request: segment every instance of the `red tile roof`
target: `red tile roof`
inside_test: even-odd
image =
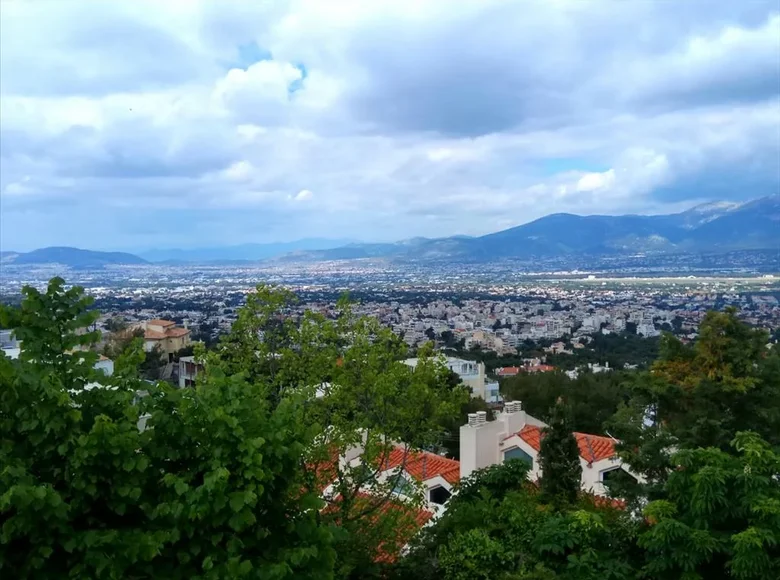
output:
[[[146,322],[147,325],[152,325],[165,327],[175,325],[175,322],[167,320],[161,319],[152,319],[147,321]]]
[[[520,367],[505,367],[497,370],[496,374],[499,376],[512,376],[516,375],[521,371]]]
[[[395,447],[390,452],[383,469],[393,469],[404,464],[403,469],[410,475],[419,481],[424,481],[440,475],[449,483],[454,485],[460,481],[460,465],[458,461],[446,458],[430,452],[406,452],[401,448]]]
[[[554,366],[543,364],[538,365],[528,366],[523,369],[529,372],[550,372],[555,370]]]
[[[184,336],[190,334],[191,330],[182,328],[165,328],[164,332],[155,331],[147,328],[144,332],[144,338],[147,340],[163,340],[167,338],[175,338]]]
[[[181,328],[170,328],[166,330],[166,337],[173,338],[180,337],[188,334],[191,332],[189,329]]]
[[[306,468],[312,473],[317,491],[321,493],[336,480],[338,473],[339,451],[335,447],[328,452],[328,458],[317,461],[310,462],[306,464]]]
[[[403,548],[426,523],[433,517],[433,513],[393,499],[387,499],[377,498],[367,493],[359,492],[352,507],[356,511],[356,515],[368,508],[371,512],[365,516],[370,522],[378,522],[380,517],[396,518],[393,525],[397,536],[392,540],[384,540],[376,546],[376,553],[374,558],[375,562],[391,563],[395,561]],[[341,500],[341,495],[334,497],[334,502],[323,510],[324,513],[332,513],[336,512],[336,506]],[[375,510],[371,510],[373,501],[384,502]]]
[[[574,436],[577,441],[580,456],[589,463],[591,463],[615,456],[615,440],[607,437],[597,435],[574,432]],[[532,425],[526,425],[516,434],[535,450],[539,452],[541,444],[542,432],[540,427]]]

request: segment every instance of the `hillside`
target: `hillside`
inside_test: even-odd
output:
[[[31,264],[43,264],[56,263],[75,268],[100,267],[107,265],[129,265],[146,264],[146,260],[132,254],[120,252],[106,252],[87,250],[69,247],[48,247],[25,253],[19,253],[14,256],[10,256],[6,263],[16,265]]]

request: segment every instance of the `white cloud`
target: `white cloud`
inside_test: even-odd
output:
[[[615,171],[611,169],[601,173],[588,173],[582,176],[577,182],[576,189],[581,192],[589,192],[609,187],[614,184],[615,178]]]
[[[661,3],[566,0],[508,3],[500,0],[340,2],[140,2],[74,3],[4,2],[0,22],[0,246],[21,249],[53,244],[93,245],[93,224],[114,228],[101,237],[129,247],[179,234],[150,231],[149,209],[172,208],[203,228],[192,233],[197,243],[223,243],[226,230],[234,242],[335,235],[372,239],[483,233],[558,211],[594,213],[658,211],[705,199],[740,199],[777,191],[780,129],[778,41],[780,25],[776,2],[718,3],[690,0],[671,13]]]
[[[297,202],[302,202],[311,199],[313,195],[311,191],[306,189],[303,189],[296,194],[292,199]]]

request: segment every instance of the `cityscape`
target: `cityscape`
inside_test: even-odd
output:
[[[508,0],[265,0],[158,2],[150,0],[0,0],[0,579],[126,580],[780,580],[780,5],[777,0],[720,1]]]

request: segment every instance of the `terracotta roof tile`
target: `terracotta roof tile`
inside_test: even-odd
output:
[[[164,332],[160,332],[147,329],[144,332],[144,338],[147,340],[162,340],[166,338],[166,334]]]
[[[144,338],[147,340],[162,340],[168,338],[176,338],[184,336],[190,333],[190,329],[178,328],[166,328],[164,332],[147,329],[144,332]]]
[[[175,322],[167,320],[161,319],[153,319],[146,321],[147,326],[148,325],[153,325],[165,327],[175,325]]]
[[[166,331],[166,337],[173,338],[184,336],[190,333],[190,329],[180,328],[167,328]]]
[[[404,469],[407,473],[419,481],[424,481],[440,475],[449,483],[455,485],[460,479],[460,465],[458,461],[446,458],[430,452],[410,452],[406,453]],[[395,447],[390,451],[384,469],[392,469],[398,467],[404,462],[404,452],[402,448]]]
[[[597,435],[574,432],[574,436],[577,441],[580,456],[589,463],[591,463],[615,456],[615,442],[612,438]],[[526,425],[516,434],[536,451],[540,451],[542,432],[541,428],[533,425]]]
[[[433,516],[432,512],[409,505],[397,500],[390,499],[385,501],[377,510],[366,516],[369,521],[377,521],[380,516],[392,516],[396,518],[395,525],[396,537],[382,542],[376,546],[375,562],[391,563],[395,561],[403,548],[414,536]],[[366,493],[359,492],[352,507],[358,512],[370,507],[373,501],[382,501],[381,498],[376,498]],[[332,504],[324,509],[324,513],[332,513],[336,510],[336,506],[341,500],[341,496],[337,496]]]

